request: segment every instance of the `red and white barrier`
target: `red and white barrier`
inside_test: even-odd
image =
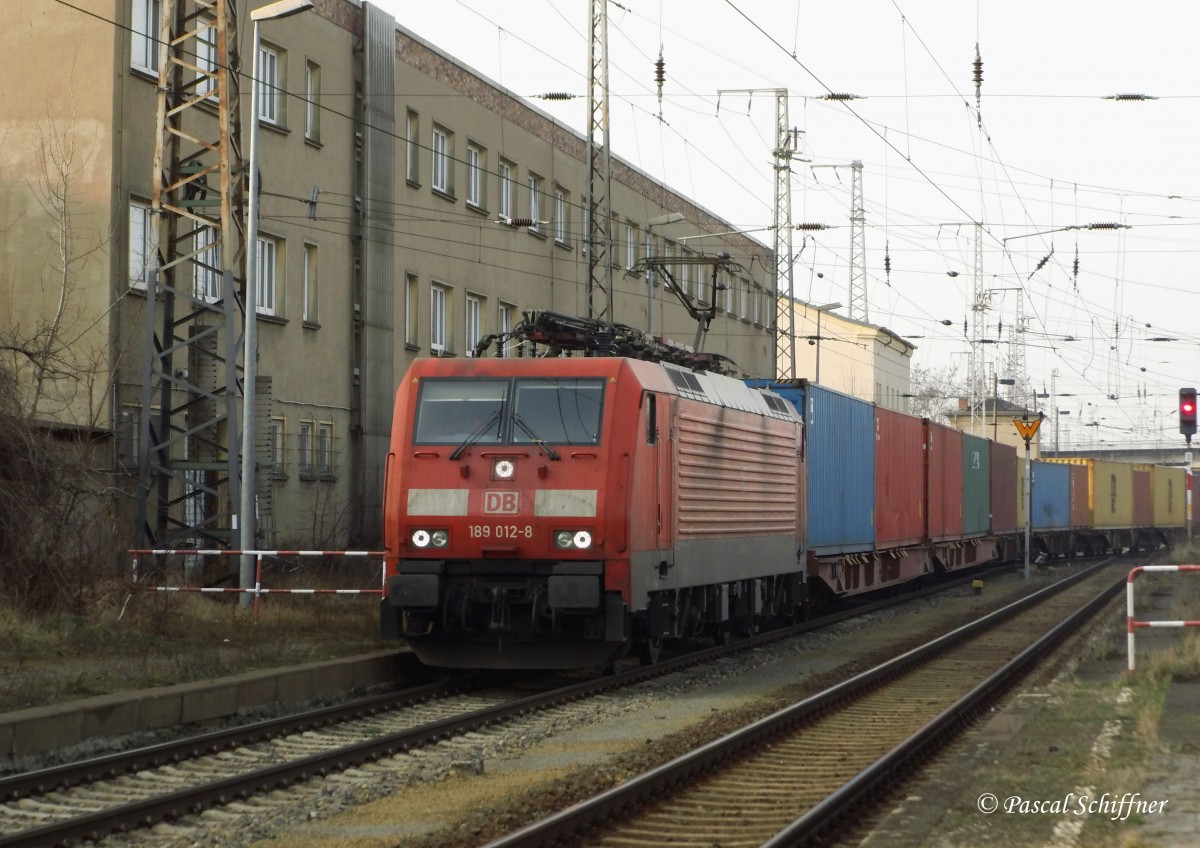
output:
[[[139,565],[138,558],[142,556],[167,556],[171,555],[237,557],[250,555],[255,557],[255,584],[252,588],[218,587],[158,586],[148,588],[158,592],[199,593],[223,594],[228,593],[254,594],[254,618],[258,619],[261,596],[269,594],[319,595],[384,595],[386,580],[386,561],[381,564],[380,586],[376,589],[271,589],[262,587],[262,569],[263,557],[376,557],[382,560],[386,557],[386,551],[272,550],[250,550],[196,549],[187,548],[183,549],[130,549],[134,582],[138,580]]]
[[[1135,567],[1127,576],[1127,633],[1128,671],[1132,673],[1135,669],[1135,629],[1150,627],[1200,627],[1200,621],[1183,620],[1137,621],[1134,615],[1134,581],[1141,572],[1169,572],[1200,571],[1200,565],[1157,565]]]

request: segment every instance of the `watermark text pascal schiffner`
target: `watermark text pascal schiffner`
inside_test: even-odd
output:
[[[1141,793],[1125,793],[1121,795],[1106,793],[1098,797],[1073,793],[1055,799],[1032,799],[1019,796],[1009,796],[1002,799],[991,793],[985,793],[979,796],[977,803],[978,810],[985,814],[999,813],[1013,815],[1027,815],[1050,814],[1083,816],[1102,815],[1114,821],[1124,821],[1135,815],[1159,814],[1165,811],[1169,800],[1151,800],[1143,798]]]

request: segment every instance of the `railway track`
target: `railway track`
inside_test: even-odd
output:
[[[662,661],[657,665],[562,685],[562,675],[504,683],[495,675],[457,679],[264,722],[44,770],[0,779],[0,848],[50,845],[144,828],[159,822],[170,822],[204,810],[270,793],[274,790],[468,734],[539,711],[549,710],[739,651],[919,597],[925,592],[872,604],[741,641]]]
[[[953,734],[1121,590],[1125,569],[1114,582],[1102,576],[1109,563],[1103,563],[968,625],[560,813],[490,843],[487,848],[530,848],[549,845],[579,845],[630,848],[659,844],[686,846],[796,846],[826,839],[851,816],[860,822],[929,752]]]

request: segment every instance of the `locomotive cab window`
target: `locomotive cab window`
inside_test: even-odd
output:
[[[599,439],[604,383],[600,379],[550,378],[546,379],[519,379],[516,384],[512,438],[514,444],[526,444],[542,441],[553,444],[574,445],[596,445]]]
[[[423,379],[421,383],[414,425],[414,445],[454,444],[464,448],[473,444],[502,445],[554,444],[561,445],[594,445],[599,444],[605,382],[598,378],[523,378],[515,380],[461,379]]]
[[[457,444],[478,431],[473,442],[485,444],[497,444],[501,442],[503,420],[501,413],[508,395],[509,382],[501,380],[422,380],[415,424],[414,444]]]

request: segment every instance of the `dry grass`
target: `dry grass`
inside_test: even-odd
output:
[[[378,640],[378,602],[376,596],[273,596],[264,600],[258,620],[231,595],[162,594],[111,582],[90,604],[88,616],[61,614],[33,617],[0,602],[0,712],[114,692],[197,680],[293,663],[317,661],[376,650],[389,645]]]

